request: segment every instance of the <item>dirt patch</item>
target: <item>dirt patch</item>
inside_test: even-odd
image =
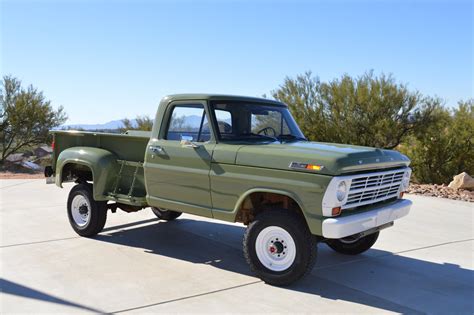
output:
[[[407,193],[411,194],[427,196],[450,199],[455,200],[461,200],[463,201],[474,202],[474,191],[463,190],[461,189],[457,190],[450,188],[446,185],[416,184],[411,184],[407,192]]]
[[[44,178],[44,174],[42,172],[34,173],[35,172],[29,173],[14,172],[6,171],[1,171],[0,174],[0,179],[40,179]]]

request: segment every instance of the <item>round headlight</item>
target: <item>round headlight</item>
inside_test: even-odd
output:
[[[341,181],[338,185],[336,193],[337,200],[340,202],[341,202],[345,199],[347,192],[347,186],[345,182],[343,181]]]

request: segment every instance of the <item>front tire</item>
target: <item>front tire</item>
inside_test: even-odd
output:
[[[332,239],[326,241],[327,245],[334,250],[339,253],[347,255],[357,255],[362,253],[368,250],[374,245],[378,238],[380,232],[375,232],[377,233],[370,234],[361,238],[355,239],[351,239],[351,237],[340,239]]]
[[[243,243],[245,257],[252,271],[267,284],[282,286],[289,285],[310,272],[315,264],[317,255],[317,243],[316,238],[312,236],[304,220],[295,213],[285,210],[276,209],[265,211],[257,215],[254,221],[250,223],[245,233]]]
[[[175,211],[161,208],[153,207],[151,208],[153,212],[159,219],[167,221],[171,221],[174,220],[179,217],[179,216],[183,213]]]
[[[105,225],[107,216],[107,202],[94,201],[91,186],[86,184],[78,184],[72,188],[69,194],[67,205],[67,211],[70,224],[74,231],[81,236],[88,237],[93,236],[102,231]]]

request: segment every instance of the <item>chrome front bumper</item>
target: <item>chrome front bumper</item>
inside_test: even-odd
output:
[[[322,224],[322,231],[323,237],[330,239],[337,239],[342,238],[359,233],[385,225],[407,215],[409,212],[412,204],[411,200],[401,199],[393,203],[379,207],[369,211],[357,214],[337,218],[329,218],[324,220]]]

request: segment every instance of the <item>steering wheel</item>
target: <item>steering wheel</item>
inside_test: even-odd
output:
[[[277,136],[277,132],[276,131],[273,127],[269,126],[267,127],[266,127],[258,131],[257,134],[262,134],[262,133],[267,136],[268,136],[268,131],[270,131],[270,129],[273,133],[273,137],[276,137]]]
[[[227,133],[232,133],[232,127],[229,123],[222,121],[218,120],[217,122],[219,131],[220,133],[229,134]]]

